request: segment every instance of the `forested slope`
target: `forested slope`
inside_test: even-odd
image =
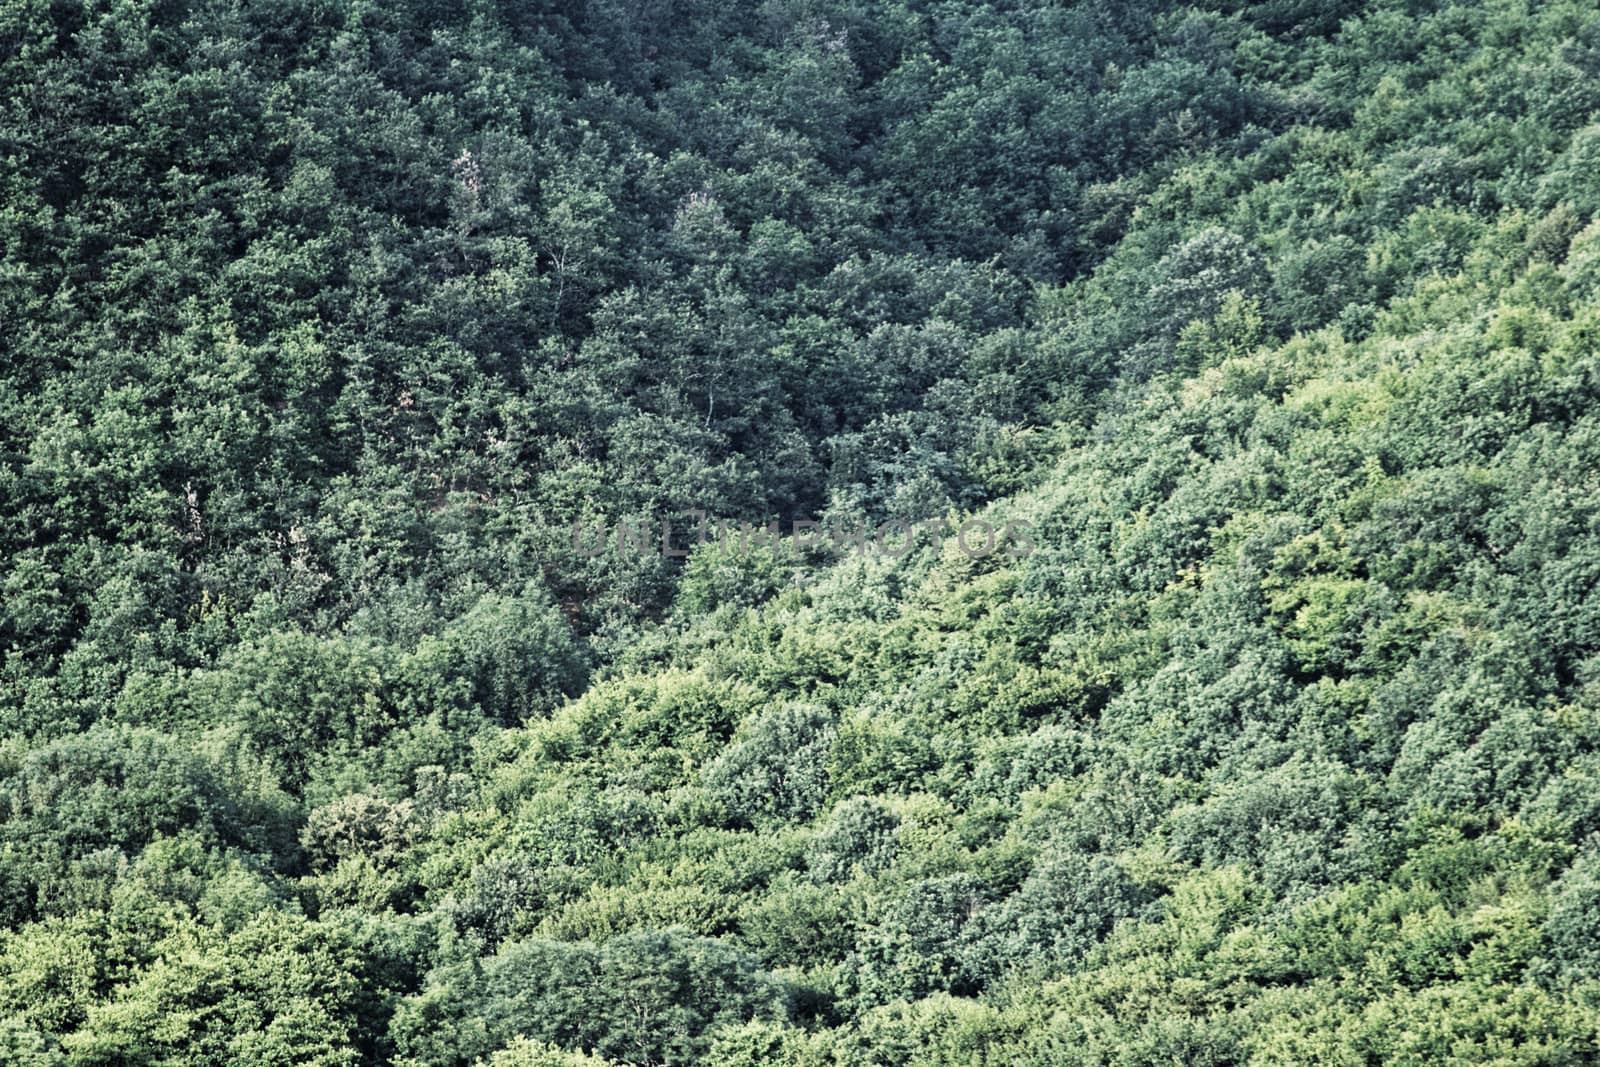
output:
[[[0,16],[0,1062],[24,1064],[812,1064],[1585,1064],[1600,1055],[1600,19],[1589,3],[1081,4],[863,2],[447,4],[12,1]],[[903,553],[699,546],[687,560],[574,545],[569,524],[698,511],[742,521],[1025,523],[1032,551],[973,555],[949,537]]]

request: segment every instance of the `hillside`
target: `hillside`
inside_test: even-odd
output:
[[[391,1064],[409,1067],[1585,1064],[1600,1056],[1600,19],[1584,3],[1066,4],[900,0],[375,6],[343,0],[15,0],[0,25],[0,1062],[28,1065]],[[572,525],[691,524],[696,514],[747,525],[813,519],[832,532],[944,525],[891,552],[836,540],[587,548]],[[1010,550],[972,552],[953,533],[964,524],[1028,531]]]

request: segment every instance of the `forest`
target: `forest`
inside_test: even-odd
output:
[[[1571,1067],[1600,1062],[1600,7],[1571,0],[0,0],[0,1064],[40,1067]]]

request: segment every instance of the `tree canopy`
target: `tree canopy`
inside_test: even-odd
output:
[[[521,1067],[1389,1064],[1580,1065],[1600,1054],[1600,15],[1579,0],[1118,3],[882,0],[366,4],[365,0],[6,0],[0,12],[0,1061],[19,1064]],[[956,529],[1026,530],[1010,551],[972,552]],[[693,538],[696,518],[740,524],[735,543]],[[589,548],[573,525],[646,530]],[[800,537],[796,517],[848,536]]]

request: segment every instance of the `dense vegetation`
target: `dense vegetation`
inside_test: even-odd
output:
[[[343,0],[3,0],[0,37],[0,1063],[24,1065],[1150,1065],[1583,1064],[1600,1057],[1600,15],[1586,2],[1029,3],[1000,0],[815,0],[438,4]],[[1027,522],[1034,550],[977,556],[931,538],[903,554],[702,545],[686,559],[575,546],[569,524],[699,512],[741,520]]]

